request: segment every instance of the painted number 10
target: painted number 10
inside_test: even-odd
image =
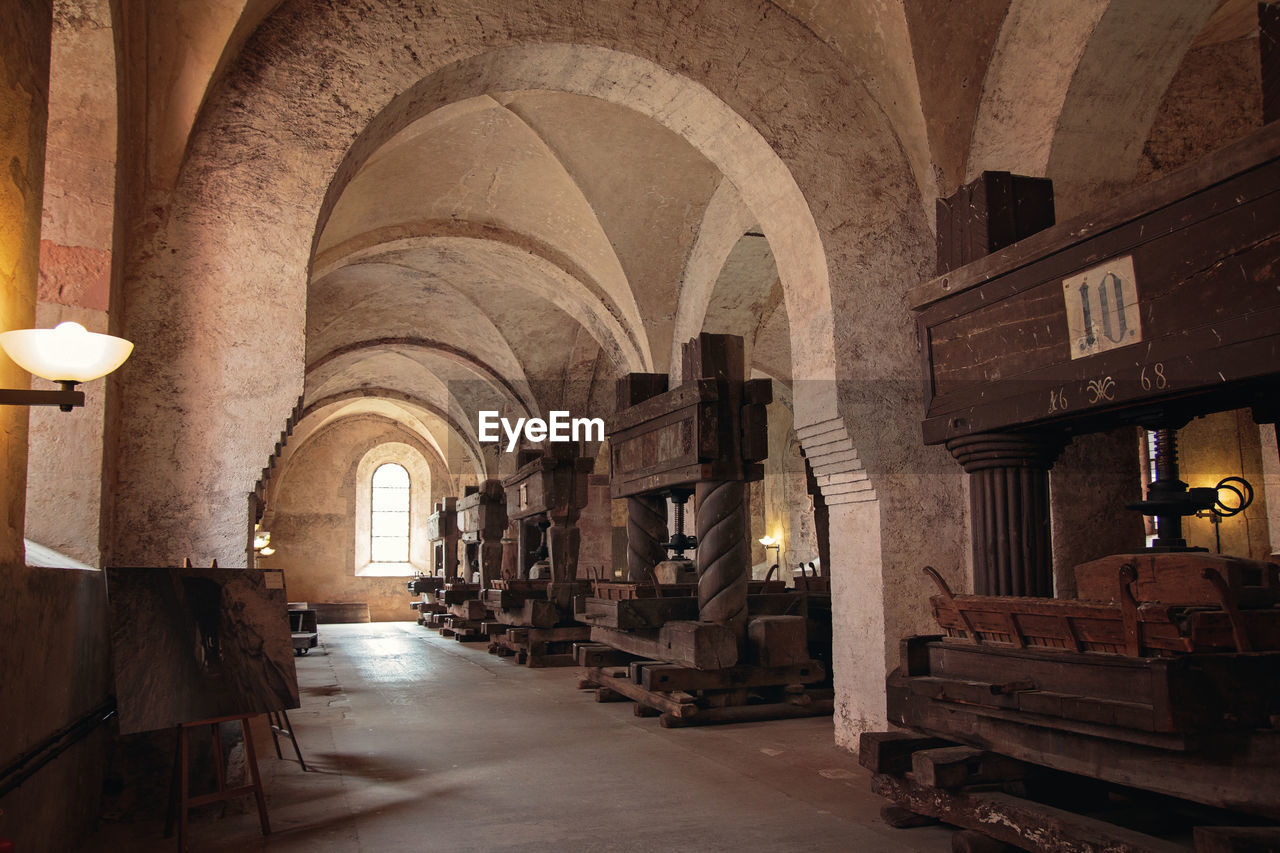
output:
[[[1072,359],[1085,357],[1142,341],[1136,283],[1131,256],[1124,256],[1064,280],[1063,288]]]

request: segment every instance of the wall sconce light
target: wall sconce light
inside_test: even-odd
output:
[[[13,361],[30,373],[61,384],[61,391],[0,389],[0,405],[57,405],[63,412],[84,405],[84,392],[73,390],[76,384],[93,380],[112,372],[124,362],[133,350],[133,344],[121,338],[87,331],[81,324],[64,321],[53,329],[33,329],[9,331],[0,334],[0,346]]]
[[[270,545],[271,539],[271,533],[268,531],[262,531],[260,524],[255,524],[254,529],[253,549],[256,555],[266,557],[273,555],[277,551]]]
[[[767,535],[757,540],[767,549],[775,549],[775,563],[780,563],[780,541],[771,536]]]

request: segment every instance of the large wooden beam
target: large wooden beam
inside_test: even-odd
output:
[[[979,831],[1000,841],[1035,851],[1076,851],[1105,850],[1109,853],[1188,853],[1186,846],[1130,830],[1101,820],[999,792],[959,792],[927,787],[904,778],[876,773],[872,778],[872,791],[916,813],[927,815],[955,825]]]
[[[656,632],[630,632],[595,626],[591,627],[591,640],[641,657],[666,661],[702,670],[715,670],[735,666],[738,661],[738,643],[733,633],[723,626],[712,623],[678,621],[668,623]]]

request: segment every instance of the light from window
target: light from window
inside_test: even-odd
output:
[[[387,463],[377,468],[372,476],[371,513],[371,562],[407,563],[409,559],[410,505],[410,480],[407,470],[399,464]]]

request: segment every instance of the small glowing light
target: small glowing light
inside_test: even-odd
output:
[[[779,542],[771,536],[767,535],[757,540],[767,548],[772,547]]]
[[[272,555],[276,552],[275,549],[269,546],[265,546],[258,550],[258,552],[261,556],[268,557]]]

